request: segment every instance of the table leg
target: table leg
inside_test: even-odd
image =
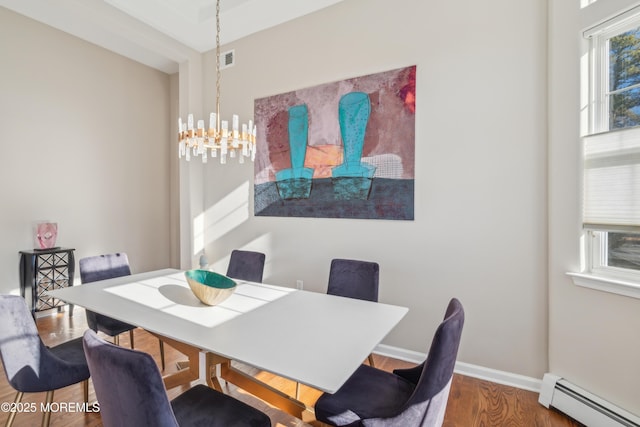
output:
[[[220,382],[220,378],[225,380],[241,388],[259,398],[304,421],[314,419],[313,411],[302,402],[231,366],[231,360],[213,353],[205,352],[205,373],[207,384],[211,387],[223,393],[223,389]],[[175,373],[162,376],[167,389],[188,383],[199,379],[199,349],[192,346],[151,332],[154,335],[188,357],[188,367]],[[220,365],[220,376],[216,371]]]
[[[189,366],[186,368],[174,373],[162,376],[167,389],[186,384],[199,379],[199,356],[200,350],[193,346],[150,332],[164,342],[171,346],[180,352],[186,355],[189,361]]]
[[[225,380],[241,388],[255,396],[279,408],[285,412],[304,421],[314,419],[312,410],[302,402],[235,368],[231,364],[231,360],[215,354],[206,352],[206,356],[207,382],[210,387],[222,391],[219,380],[214,374],[217,365],[220,365],[220,378]]]

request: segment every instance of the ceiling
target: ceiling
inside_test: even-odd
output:
[[[178,63],[186,60],[195,53],[201,53],[215,48],[215,22],[216,0],[0,0],[1,6],[152,67],[168,73],[178,72]],[[219,37],[222,45],[337,3],[344,0],[221,0],[220,12],[221,33]]]

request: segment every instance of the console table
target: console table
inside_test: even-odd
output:
[[[57,247],[49,249],[20,251],[20,288],[22,297],[25,297],[27,286],[31,291],[31,312],[34,317],[36,312],[56,308],[60,311],[62,307],[67,304],[59,299],[48,296],[46,292],[56,289],[73,286],[75,268],[74,249]],[[69,303],[69,315],[73,316],[73,305]]]

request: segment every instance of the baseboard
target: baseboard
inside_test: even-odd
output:
[[[542,380],[518,374],[493,369],[458,361],[456,363],[455,372],[459,374],[485,380],[500,384],[514,387],[538,393],[540,392],[542,385]]]
[[[518,374],[493,369],[480,366],[458,361],[456,363],[455,372],[459,374],[489,381],[500,384],[514,387],[539,393],[542,385],[542,380]],[[396,359],[418,364],[423,362],[427,354],[383,344],[379,344],[374,351],[374,353]]]
[[[378,344],[374,350],[374,353],[377,354],[388,357],[417,364],[421,363],[426,359],[426,354],[397,347],[387,345],[383,344]]]

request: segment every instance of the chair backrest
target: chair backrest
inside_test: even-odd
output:
[[[444,319],[435,332],[427,358],[424,363],[413,369],[419,374],[416,387],[413,393],[403,407],[399,415],[391,419],[381,420],[379,424],[373,421],[364,425],[371,426],[385,426],[406,425],[428,427],[441,426],[443,422],[447,404],[464,323],[464,310],[459,300],[453,298],[448,305]]]
[[[226,275],[229,277],[241,280],[256,282],[262,282],[265,260],[265,254],[259,252],[240,250],[233,250],[230,259]]]
[[[327,294],[377,302],[378,298],[379,272],[379,265],[374,262],[344,259],[333,259],[331,262]]]
[[[57,389],[60,385],[60,377],[66,373],[60,371],[60,360],[54,357],[43,343],[38,333],[37,327],[24,299],[19,296],[9,295],[0,295],[0,355],[5,373],[9,382],[14,389],[24,392],[39,392]]]
[[[165,389],[160,372],[152,356],[146,353],[114,345],[103,340],[92,330],[87,330],[83,337],[83,344],[97,399],[100,405],[100,410],[102,421],[105,427],[130,425],[135,426],[143,426],[174,427],[178,425]]]
[[[86,283],[129,275],[131,274],[128,258],[126,253],[114,253],[94,256],[83,258],[79,260],[79,268],[82,283]]]
[[[127,253],[114,253],[101,255],[86,257],[79,260],[79,268],[82,284],[129,275],[131,274]],[[88,327],[94,331],[98,331],[98,325],[104,317],[86,309],[86,316]]]

